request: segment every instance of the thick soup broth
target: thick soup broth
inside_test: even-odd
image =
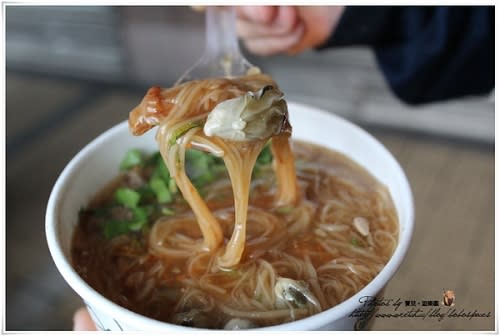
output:
[[[94,198],[86,209],[82,210],[72,245],[72,259],[75,269],[88,284],[110,300],[137,313],[162,321],[202,328],[243,328],[268,326],[302,318],[335,306],[353,295],[369,283],[386,264],[396,247],[399,229],[396,211],[387,189],[364,169],[344,155],[318,146],[296,141],[292,145],[295,156],[299,201],[295,206],[277,206],[274,200],[276,180],[271,161],[263,159],[261,164],[254,169],[250,191],[245,250],[239,265],[226,269],[219,267],[216,261],[224,248],[208,251],[198,247],[203,238],[195,217],[180,193],[171,193],[172,199],[162,196],[165,206],[158,206],[158,200],[145,193],[138,202],[133,199],[120,202],[132,202],[138,211],[117,204],[116,190],[122,187],[140,191],[155,172],[151,165],[136,166],[122,173]],[[233,194],[227,173],[219,171],[215,177],[196,187],[221,225],[226,244],[232,233],[235,219]],[[128,223],[126,228],[120,229],[121,222]],[[146,222],[134,219],[148,217]]]

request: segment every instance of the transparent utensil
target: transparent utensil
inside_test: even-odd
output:
[[[207,6],[205,9],[206,20],[205,45],[205,51],[201,58],[177,80],[176,85],[190,80],[217,77],[236,77],[246,75],[259,70],[244,58],[240,50],[236,33],[236,14],[233,7],[227,7]]]

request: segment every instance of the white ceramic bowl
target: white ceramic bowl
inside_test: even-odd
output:
[[[134,137],[129,132],[127,123],[123,122],[105,132],[80,151],[69,163],[59,177],[51,193],[46,212],[46,233],[49,248],[57,268],[68,283],[83,299],[98,327],[105,330],[184,331],[196,329],[169,324],[151,319],[132,312],[110,301],[90,287],[74,270],[70,261],[70,244],[74,229],[77,224],[79,210],[107,183],[118,173],[117,168],[126,151],[132,147],[152,151],[158,148],[154,139],[155,129],[140,137]],[[344,302],[319,314],[293,322],[265,328],[259,330],[352,330],[365,322],[349,316],[355,309],[361,307],[360,299],[369,296],[376,296],[388,282],[400,265],[409,246],[413,229],[414,211],[411,189],[403,170],[387,149],[374,138],[362,129],[343,119],[330,113],[308,106],[289,102],[290,119],[293,126],[293,138],[319,144],[345,154],[364,167],[389,188],[398,213],[400,224],[399,242],[393,255],[381,272],[365,287],[358,293]]]

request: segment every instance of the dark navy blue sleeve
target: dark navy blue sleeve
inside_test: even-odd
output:
[[[449,99],[470,95],[487,94],[494,88],[494,6],[454,6],[450,7],[394,6],[356,6],[347,7],[335,31],[326,43],[319,48],[342,46],[365,45],[373,48],[379,66],[393,92],[402,100],[411,104],[417,104]]]

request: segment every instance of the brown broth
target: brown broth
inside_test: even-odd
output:
[[[151,230],[119,236],[109,240],[104,238],[95,218],[83,212],[73,238],[72,257],[74,268],[90,286],[112,301],[137,313],[163,321],[207,328],[222,328],[233,317],[249,318],[255,326],[266,326],[302,318],[318,311],[311,308],[294,310],[284,316],[269,313],[258,315],[255,311],[265,312],[284,310],[268,300],[273,297],[273,288],[260,289],[258,282],[265,283],[269,278],[284,277],[304,282],[320,302],[322,311],[349,298],[372,280],[390,258],[397,242],[399,229],[396,212],[386,187],[382,185],[363,168],[345,156],[319,146],[295,141],[293,147],[296,159],[297,175],[302,202],[293,208],[276,208],[273,204],[273,196],[276,188],[272,170],[252,180],[246,247],[241,263],[233,270],[221,270],[214,267],[213,260],[220,251],[213,253],[193,250],[189,257],[167,258],[151,251],[150,240]],[[195,240],[203,238],[190,210],[181,198],[174,202],[177,221],[169,220],[165,227],[177,227],[179,239]],[[226,241],[231,234],[234,217],[232,194],[229,189],[221,189],[220,195],[207,202],[222,225]],[[93,200],[89,208],[101,206],[118,186],[124,184],[123,177],[119,177]],[[356,216],[366,219],[370,226],[370,234],[366,237],[354,228],[353,221]],[[273,225],[264,226],[261,222],[269,220]],[[267,279],[267,265],[273,265]],[[308,264],[313,265],[314,271],[308,270]],[[305,218],[306,225],[297,225]],[[245,310],[245,317],[239,316]]]

